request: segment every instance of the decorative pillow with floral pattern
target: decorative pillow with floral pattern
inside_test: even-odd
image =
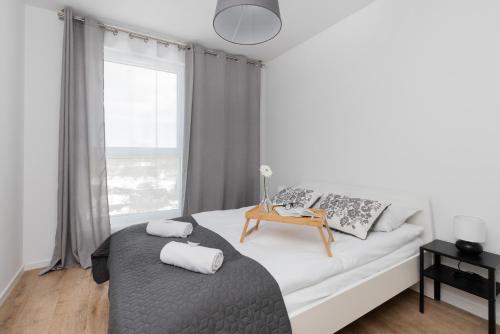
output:
[[[279,205],[286,206],[288,205],[295,208],[309,208],[313,206],[321,195],[321,194],[315,191],[315,190],[298,187],[287,187],[278,192],[272,199],[273,205]]]
[[[374,200],[357,198],[353,198],[346,196],[330,193],[321,200],[319,207],[326,210],[327,217],[327,221],[331,228],[350,234],[364,240],[367,238],[368,233],[372,226],[378,218],[390,204]]]

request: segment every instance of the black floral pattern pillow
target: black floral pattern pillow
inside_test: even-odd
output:
[[[289,205],[293,207],[309,208],[317,201],[321,194],[311,189],[302,188],[298,187],[287,187],[282,190],[275,195],[272,199],[273,205],[282,205],[284,206]]]
[[[357,198],[353,198],[346,196],[330,193],[320,201],[319,207],[326,210],[327,216],[327,221],[331,228],[350,234],[362,239],[366,239],[369,231],[372,226],[377,219],[390,204],[374,200]]]

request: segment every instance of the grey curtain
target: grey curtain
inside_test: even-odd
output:
[[[227,59],[224,52],[218,51],[216,56],[206,53],[203,47],[196,45],[186,52],[186,100],[184,155],[184,188],[183,214],[189,214],[209,210],[228,209],[257,204],[259,199],[260,130],[260,67],[247,63],[247,58],[238,56],[236,60]]]
[[[53,269],[80,265],[83,269],[91,266],[91,254],[110,234],[110,228],[107,191],[107,175],[106,170],[103,83],[104,49],[104,32],[92,18],[85,18],[85,24],[72,19],[72,11],[67,7],[64,11],[65,19],[59,132],[58,214],[54,253],[50,266],[46,271]]]

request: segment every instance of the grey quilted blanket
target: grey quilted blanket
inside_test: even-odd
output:
[[[93,255],[93,274],[96,282],[101,283],[109,279],[109,333],[177,333],[291,333],[290,323],[278,284],[267,270],[257,262],[239,253],[223,238],[214,232],[198,225],[191,217],[177,219],[193,223],[194,231],[185,241],[199,242],[204,246],[221,249],[224,254],[224,264],[216,274],[208,275],[191,272],[181,268],[163,264],[159,258],[160,250],[165,244],[174,239],[151,236],[145,233],[146,224],[136,225],[115,233],[99,247]]]

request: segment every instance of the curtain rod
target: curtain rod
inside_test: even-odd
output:
[[[181,43],[163,39],[153,36],[147,35],[123,28],[115,26],[102,23],[99,23],[99,27],[103,28],[104,30],[109,31],[116,35],[120,32],[124,33],[129,34],[130,38],[137,38],[142,39],[146,42],[150,40],[153,40],[160,44],[167,46],[172,45],[176,45],[179,50],[190,50],[192,46],[185,44]],[[264,65],[261,60],[257,61],[249,60],[248,59],[247,64],[263,67]],[[234,61],[240,61],[237,57],[233,55],[227,55],[226,59]],[[57,12],[57,14],[60,20],[64,20],[65,15],[63,10]],[[73,15],[73,20],[84,22],[85,18],[81,16],[77,16]],[[217,56],[217,52],[214,50],[205,50],[205,54]]]

